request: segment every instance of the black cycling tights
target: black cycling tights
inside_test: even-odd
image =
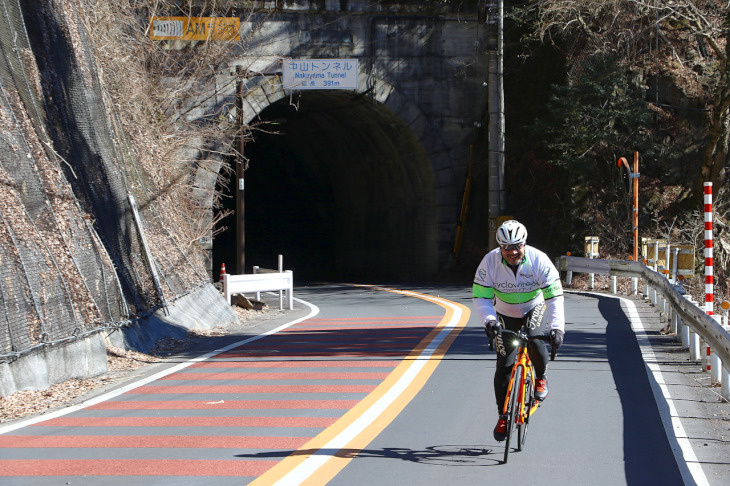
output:
[[[496,367],[494,378],[494,388],[496,401],[498,409],[498,413],[502,413],[511,371],[517,356],[517,347],[511,344],[509,339],[504,339],[505,357],[497,350]],[[544,312],[544,303],[539,304],[523,318],[515,318],[497,314],[502,327],[517,332],[525,323],[529,336],[543,335],[542,319]],[[537,378],[544,378],[549,358],[547,348],[544,341],[534,340],[529,343],[528,352],[534,366]]]

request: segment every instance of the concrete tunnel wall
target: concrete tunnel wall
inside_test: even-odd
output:
[[[435,15],[432,7],[423,6],[423,13],[367,11],[367,6],[348,5],[349,14],[328,5],[324,10],[283,10],[270,17],[256,14],[241,24],[246,47],[222,73],[199,91],[185,115],[191,122],[225,114],[228,121],[235,121],[235,67],[245,71],[243,118],[249,125],[280,118],[298,129],[272,137],[254,132],[256,140],[244,149],[251,161],[246,176],[246,272],[253,265],[276,267],[276,254],[284,254],[284,267],[309,280],[313,266],[321,268],[319,278],[397,280],[427,280],[453,268],[453,250],[471,148],[486,125],[487,109],[485,31],[477,24],[475,12]],[[291,92],[282,88],[281,69],[285,59],[342,58],[359,60],[359,83],[356,91]],[[211,275],[215,279],[223,262],[231,272],[235,264],[235,222],[226,220],[227,232],[216,235],[212,245]],[[260,173],[255,158],[269,161],[265,152],[278,152],[290,160],[279,167],[279,178]],[[271,196],[267,208],[255,211],[257,183],[267,186],[262,201]],[[297,216],[279,217],[281,210],[275,208],[286,199],[285,206],[296,209]],[[369,107],[349,105],[345,96],[369,101]],[[212,172],[205,173],[196,184],[206,193],[204,180],[213,181]],[[337,107],[351,111],[342,115],[322,114]],[[306,105],[313,100],[322,105],[320,112]],[[308,114],[306,118],[289,105],[290,101]],[[309,189],[296,178],[309,180]],[[301,229],[308,220],[310,231]],[[285,173],[295,176],[284,182]],[[297,249],[294,239],[303,244]]]

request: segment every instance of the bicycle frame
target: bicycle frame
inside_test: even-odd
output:
[[[528,353],[527,346],[528,339],[524,333],[514,333],[519,340],[518,354],[514,365],[512,369],[502,413],[507,415],[510,399],[516,384],[517,386],[517,401],[518,407],[516,416],[511,418],[515,424],[520,425],[525,424],[529,417],[538,409],[540,401],[535,400],[531,400],[529,405],[526,402],[526,398],[530,400],[526,395],[526,390],[528,383],[528,371],[530,376],[534,381],[535,374],[534,367]],[[504,332],[513,333],[510,331],[502,331]]]

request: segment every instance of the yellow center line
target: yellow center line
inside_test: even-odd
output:
[[[429,301],[444,308],[446,312],[443,318],[376,389],[332,425],[249,484],[253,486],[272,485],[322,485],[327,483],[392,422],[422,388],[469,319],[470,311],[466,306],[440,298],[414,292],[373,286],[363,286],[379,290],[392,292]]]

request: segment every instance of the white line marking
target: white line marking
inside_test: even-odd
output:
[[[319,313],[319,308],[315,305],[294,297],[294,300],[308,307],[310,311],[306,316],[289,322],[267,332],[229,345],[184,362],[170,368],[124,386],[84,402],[78,405],[72,406],[53,412],[5,426],[0,428],[0,434],[4,434],[18,429],[48,420],[60,417],[113,398],[139,387],[181,370],[192,365],[233,349],[281,331],[291,326],[315,316]]]

